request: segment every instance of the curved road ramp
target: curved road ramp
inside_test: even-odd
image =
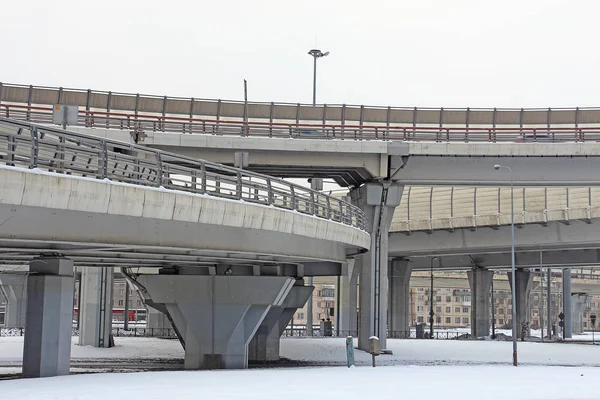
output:
[[[0,243],[1,263],[13,266],[29,264],[26,333],[22,375],[28,377],[67,374],[69,370],[74,266],[82,267],[84,289],[99,297],[95,303],[84,299],[82,337],[92,337],[96,345],[107,346],[111,319],[103,306],[110,295],[113,267],[119,267],[151,306],[164,313],[173,324],[184,347],[186,368],[247,368],[249,348],[257,360],[278,356],[280,335],[297,308],[303,306],[314,287],[302,284],[304,276],[341,275],[347,268],[347,260],[368,250],[371,242],[365,214],[357,207],[343,201],[279,179],[217,164],[116,141],[0,118]]]

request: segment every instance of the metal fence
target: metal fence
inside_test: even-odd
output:
[[[116,327],[112,327],[111,334],[115,337],[153,337],[164,338],[177,339],[176,331],[172,328],[131,328],[127,329]],[[0,337],[15,337],[24,336],[25,332],[25,327],[19,328],[0,328]],[[72,327],[72,336],[79,336],[79,329]]]
[[[279,179],[236,168],[126,143],[4,118],[0,117],[0,162],[10,166],[30,168],[38,168],[57,173],[162,188],[249,202],[295,211],[355,227],[366,231],[367,219],[362,210],[340,199]]]
[[[441,142],[513,142],[534,143],[573,142],[600,141],[600,127],[581,126],[555,127],[548,126],[528,127],[521,126],[507,127],[432,126],[394,125],[308,124],[304,123],[243,121],[235,120],[219,120],[191,117],[168,116],[133,113],[79,110],[78,125],[90,128],[98,128],[135,131],[242,136],[305,139],[387,140]],[[52,108],[6,104],[0,104],[0,116],[39,123],[52,124]]]
[[[115,337],[152,337],[174,339],[178,338],[176,331],[172,328],[132,328],[126,329],[118,327],[112,327],[111,334]],[[281,338],[344,338],[349,336],[358,337],[358,331],[353,331],[343,330],[337,331],[334,329],[327,334],[317,329],[314,330],[312,336],[307,335],[305,328],[287,328],[282,334]],[[440,331],[434,331],[433,339],[440,340],[448,340],[473,339],[470,335],[463,332],[447,331],[442,330]],[[416,332],[412,331],[400,331],[388,332],[388,338],[393,339],[418,339]],[[0,337],[13,337],[24,336],[25,332],[25,328],[0,328]],[[79,336],[79,331],[75,326],[72,330],[72,336]],[[429,339],[429,331],[426,331],[423,339]]]

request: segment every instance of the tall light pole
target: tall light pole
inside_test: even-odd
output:
[[[317,49],[313,49],[308,52],[314,59],[313,82],[313,106],[317,105],[316,104],[316,75],[317,59],[325,56],[329,55],[329,52],[323,52]],[[312,292],[307,304],[307,317],[306,332],[307,336],[312,337],[313,333],[313,297]],[[317,183],[318,179],[312,179],[317,186],[313,186],[313,182],[311,182],[311,188],[317,190],[322,190],[322,178],[320,181],[320,188],[316,188],[319,184]],[[307,280],[307,286],[313,286],[313,278],[309,277]],[[337,291],[339,291],[339,285],[338,283]]]
[[[516,299],[516,290],[517,292],[516,283],[515,256],[515,240],[514,217],[514,189],[512,169],[510,167],[497,164],[493,166],[496,171],[502,168],[508,169],[510,173],[511,185],[510,184],[511,192],[511,269],[512,291],[512,326],[513,348],[513,365],[518,366],[517,355],[517,335],[516,306],[517,308]]]
[[[314,59],[313,81],[313,99],[312,103],[314,107],[316,104],[316,77],[317,63],[317,59],[323,57],[327,56],[331,53],[329,51],[323,52],[321,50],[317,49],[313,49],[308,52],[309,56],[310,54]]]
[[[433,303],[434,287],[434,280],[433,269],[434,261],[438,258],[437,256],[431,258],[431,275],[430,280],[431,278],[430,299],[430,310],[429,314],[430,318],[429,317],[430,327],[430,339],[433,339],[434,330],[433,325],[434,327],[434,316],[435,314],[433,310],[434,302]]]

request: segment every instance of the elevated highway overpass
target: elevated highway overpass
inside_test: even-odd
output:
[[[185,368],[242,368],[247,366],[249,345],[253,339],[255,354],[269,352],[296,309],[305,303],[314,288],[303,284],[303,276],[343,274],[349,259],[367,251],[371,242],[365,214],[357,207],[343,201],[272,177],[116,141],[0,118],[0,138],[3,164],[0,173],[0,263],[11,266],[29,264],[27,301],[28,307],[23,369],[25,376],[45,376],[68,373],[73,299],[73,266],[83,267],[82,286],[86,296],[81,305],[83,324],[80,338],[100,341],[101,346],[108,345],[111,317],[112,267],[120,265],[130,281],[142,294],[148,305],[166,314],[175,328],[186,351]]]
[[[402,253],[409,249],[390,242],[392,253],[388,253],[387,236],[407,238],[448,234],[456,241],[467,231],[505,231],[507,222],[506,189],[497,189],[511,184],[510,174],[492,170],[495,163],[511,166],[516,186],[516,195],[523,191],[523,211],[517,214],[517,222],[525,227],[579,226],[578,221],[592,222],[596,217],[595,187],[599,183],[597,175],[600,151],[600,108],[550,109],[417,109],[413,108],[284,104],[191,99],[58,88],[48,88],[2,84],[0,112],[21,119],[50,124],[51,105],[59,103],[79,105],[78,131],[121,140],[231,165],[236,152],[249,152],[248,169],[291,178],[334,178],[339,185],[351,188],[350,198],[363,209],[370,224],[372,252],[357,259],[344,284],[348,289],[341,302],[350,311],[341,315],[347,326],[355,326],[356,278],[361,273],[361,330],[376,334],[385,330],[387,262],[389,254],[409,272],[407,261],[426,263],[423,258],[437,253]],[[413,192],[429,193],[429,208],[405,201]],[[393,265],[389,281],[407,282]],[[462,270],[466,263],[456,259],[444,264]],[[499,198],[497,205],[481,199],[482,193]],[[440,213],[440,219],[432,216],[449,201],[451,209]],[[503,268],[502,260],[485,263],[491,268]],[[471,254],[465,244],[454,256]],[[550,204],[554,195],[561,199],[556,207]],[[447,188],[427,189],[426,185],[443,185]],[[540,189],[544,194],[544,208],[540,206]],[[366,334],[358,345],[366,349]],[[546,248],[533,243],[530,250]],[[528,206],[533,195],[535,207]]]
[[[514,167],[515,182],[525,185],[584,185],[597,179],[591,173],[596,167],[600,136],[600,108],[548,109],[417,109],[413,108],[321,105],[317,106],[193,99],[74,89],[40,87],[0,83],[0,115],[49,124],[53,104],[70,104],[79,106],[78,126],[84,131],[92,127],[95,134],[132,142],[131,132],[145,132],[136,139],[145,145],[226,164],[233,164],[234,152],[249,152],[248,169],[288,178],[333,177],[341,186],[358,186],[369,181],[390,177],[403,165],[404,170],[393,176],[405,185],[454,184],[507,184],[507,175],[488,173],[487,164],[510,162]],[[576,169],[577,175],[566,177],[559,172]],[[525,142],[515,146],[516,140]]]

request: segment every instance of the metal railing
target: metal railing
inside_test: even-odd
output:
[[[111,335],[115,337],[151,337],[175,339],[178,337],[174,328],[133,328],[127,329],[116,327],[111,328]],[[4,328],[0,327],[0,337],[15,337],[24,336],[25,332],[25,327],[11,328]],[[73,326],[71,335],[76,337],[79,336],[80,330]]]
[[[483,126],[494,127],[508,125],[522,127],[528,125],[550,126],[558,124],[578,126],[582,124],[600,124],[600,108],[594,107],[550,108],[486,108],[468,107],[464,108],[376,106],[343,104],[322,104],[314,106],[308,104],[277,102],[249,102],[230,100],[194,98],[71,88],[39,86],[5,83],[0,82],[0,102],[18,103],[29,105],[45,105],[64,104],[77,105],[87,111],[130,111],[136,114],[143,113],[153,113],[160,116],[175,115],[192,118],[199,117],[208,117],[212,119],[232,118],[246,121],[254,119],[268,122],[279,121],[298,123],[302,121],[318,121],[324,124],[330,122],[341,125],[383,124],[432,125],[441,127],[446,125]]]
[[[57,173],[155,187],[242,201],[290,210],[337,222],[366,231],[367,221],[365,214],[357,207],[340,199],[276,178],[214,163],[118,141],[7,119],[0,117],[0,163],[15,167],[38,168]]]
[[[402,141],[455,142],[469,143],[474,142],[517,142],[530,143],[579,142],[600,141],[600,127],[581,127],[577,126],[561,127],[474,127],[464,126],[454,127],[383,125],[318,124],[221,120],[133,113],[79,110],[78,125],[82,127],[151,132],[163,132],[187,134],[200,134],[281,138],[306,139],[387,140]],[[0,104],[0,116],[45,124],[52,124],[52,108],[9,104]]]

